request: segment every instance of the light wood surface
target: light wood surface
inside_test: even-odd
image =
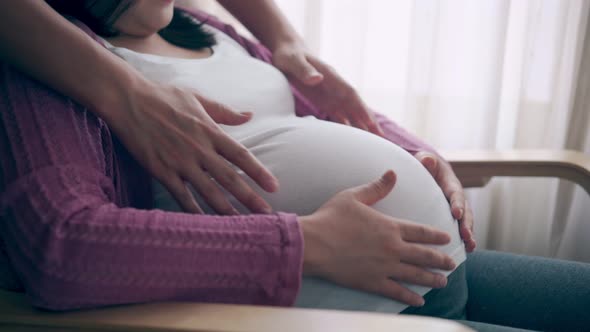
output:
[[[0,331],[71,331],[166,331],[267,332],[300,332],[339,331],[343,332],[362,331],[380,332],[403,331],[467,332],[472,330],[455,322],[425,317],[385,314],[289,308],[282,308],[259,306],[185,303],[165,303],[124,306],[95,310],[66,313],[54,313],[39,311],[32,308],[22,294],[4,291],[0,291]]]
[[[590,156],[577,151],[563,150],[526,150],[504,151],[444,151],[440,154],[449,161],[464,187],[483,187],[493,176],[540,177],[554,177],[569,180],[581,186],[590,194]]]

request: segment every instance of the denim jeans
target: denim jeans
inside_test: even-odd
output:
[[[425,296],[426,304],[420,308],[410,307],[401,312],[402,314],[423,315],[456,320],[478,331],[590,331],[590,264],[488,251],[478,251],[468,255],[467,261],[459,266],[449,277],[447,287],[430,291]],[[375,295],[343,288],[325,281],[313,278],[304,278],[302,289],[295,305],[301,307],[396,313],[394,301]]]

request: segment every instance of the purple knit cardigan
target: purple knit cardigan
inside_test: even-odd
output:
[[[303,241],[296,215],[284,213],[265,215],[217,216],[169,212],[151,209],[152,196],[149,175],[130,155],[111,132],[104,121],[66,97],[2,63],[0,76],[0,288],[25,291],[34,306],[52,310],[63,310],[165,300],[286,305],[293,304],[301,283]],[[195,17],[225,32],[243,46],[255,57],[269,63],[271,55],[269,50],[238,35],[233,28],[204,13],[190,10]],[[389,140],[412,152],[432,149],[383,116],[376,115]],[[320,119],[327,119],[294,88],[297,116],[313,115]]]

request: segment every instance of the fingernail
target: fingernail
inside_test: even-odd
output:
[[[450,260],[447,264],[448,269],[451,270],[455,269],[456,265],[454,261]]]
[[[306,74],[307,79],[308,78],[313,78],[322,77],[322,74],[316,71],[311,71]]]
[[[271,207],[265,204],[261,206],[261,210],[266,214],[271,214],[273,212]]]
[[[382,178],[387,182],[390,182],[394,180],[395,179],[395,175],[393,171],[392,170],[388,170],[383,174]]]
[[[426,157],[422,160],[423,165],[428,169],[431,170],[434,166],[434,160],[432,158]]]
[[[241,115],[249,117],[253,115],[253,113],[251,112],[240,112]]]
[[[441,275],[441,276],[438,277],[438,284],[440,288],[443,288],[447,286],[448,281],[446,277]]]
[[[277,179],[273,177],[268,177],[270,178],[265,179],[263,183],[262,184],[264,190],[268,192],[276,192],[279,188],[279,183]]]
[[[455,219],[459,221],[462,219],[462,209],[455,207],[453,207],[452,210],[452,214]]]
[[[318,84],[323,81],[323,75],[319,74],[320,73],[316,73],[314,74],[308,74],[303,78],[303,82],[308,85],[314,85]]]
[[[416,307],[417,306],[420,307],[424,306],[425,302],[425,301],[422,297],[417,303]]]

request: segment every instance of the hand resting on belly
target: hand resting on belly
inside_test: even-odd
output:
[[[447,274],[465,259],[465,251],[457,230],[457,223],[451,216],[449,205],[440,188],[425,168],[410,154],[388,141],[362,130],[311,118],[298,118],[293,116],[273,120],[255,121],[239,127],[223,127],[227,133],[249,149],[279,180],[280,188],[276,193],[269,193],[257,188],[259,194],[277,211],[293,212],[299,214],[305,240],[306,271],[345,286],[381,294],[410,305],[420,305],[422,297],[428,290],[445,286]],[[394,189],[390,176],[371,186],[378,194],[365,198],[351,192],[362,190],[349,188],[368,185],[387,171],[392,169],[397,177]],[[228,197],[241,213],[250,213],[234,199]],[[245,174],[241,174],[252,187],[257,187]],[[198,196],[199,203],[205,203]]]

